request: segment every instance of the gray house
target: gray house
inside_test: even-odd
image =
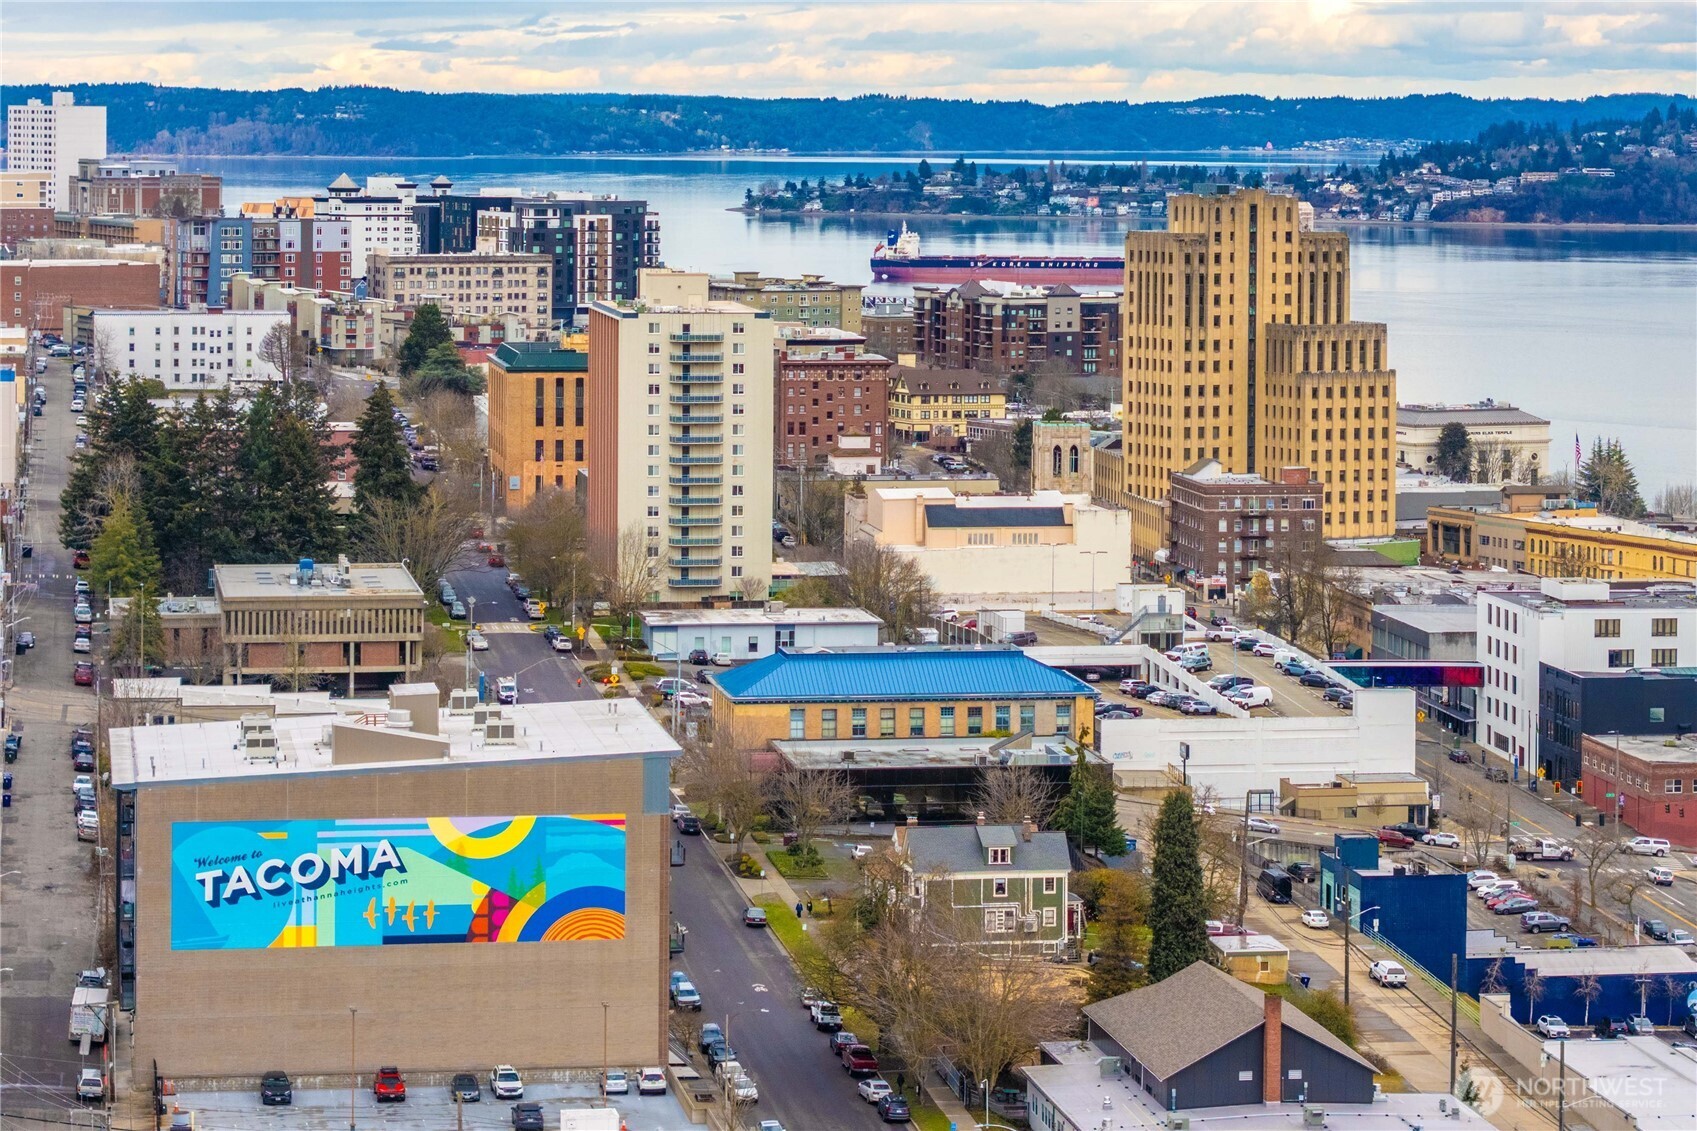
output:
[[[1064,833],[1036,831],[1034,824],[994,825],[980,824],[960,826],[909,826],[896,829],[896,848],[903,854],[910,898],[917,906],[942,899],[951,908],[982,918],[983,939],[1033,953],[1055,953],[1083,931],[1082,903],[1069,893],[1070,856]]]
[[[1202,961],[1161,982],[1086,1006],[1087,1039],[1109,1057],[1119,1058],[1119,1067],[1160,1106],[1181,1109],[1278,1102],[1333,1103],[1372,1103],[1374,1067],[1309,1017],[1293,1007],[1285,1011],[1283,1001]]]

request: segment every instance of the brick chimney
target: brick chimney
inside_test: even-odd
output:
[[[908,815],[905,822],[906,826],[911,828],[917,826],[918,820],[916,815]]]
[[[982,826],[986,824],[987,816],[984,811],[981,810],[976,812],[976,823],[978,826]]]
[[[1036,824],[1031,817],[1028,815],[1022,818],[1022,837],[1025,842],[1029,843],[1037,828]]]
[[[1275,994],[1266,994],[1264,1000],[1263,1102],[1268,1103],[1281,1103],[1282,1073],[1282,998]]]

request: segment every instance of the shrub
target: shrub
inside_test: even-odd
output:
[[[596,682],[604,681],[611,673],[611,665],[605,662],[597,662],[584,667],[584,674],[586,678]]]
[[[621,697],[622,693],[616,688],[608,687],[601,694],[602,699],[612,699]]]
[[[667,674],[665,669],[659,665],[648,662],[634,661],[627,661],[624,666],[625,670],[633,680],[643,680],[659,678]]]
[[[734,868],[737,875],[744,878],[758,878],[764,875],[764,870],[758,859],[744,852],[734,861]]]
[[[751,839],[755,843],[761,845],[765,845],[770,843],[771,839],[770,835],[761,831],[755,831],[751,833]]]

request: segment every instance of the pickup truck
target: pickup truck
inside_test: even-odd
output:
[[[1545,838],[1533,838],[1514,841],[1511,845],[1513,855],[1520,860],[1573,860],[1575,853],[1572,847],[1559,841]]]
[[[815,1002],[810,1011],[811,1018],[817,1030],[829,1032],[840,1030],[843,1024],[841,1014],[838,1008],[834,1003],[827,1001]]]
[[[406,1087],[405,1082],[398,1068],[394,1066],[384,1066],[379,1068],[373,1079],[372,1089],[376,1102],[404,1102],[406,1098]]]
[[[861,1044],[847,1046],[841,1054],[841,1060],[844,1067],[851,1075],[868,1074],[876,1074],[879,1070],[878,1061],[867,1045]]]
[[[1370,977],[1381,986],[1390,987],[1405,987],[1407,982],[1406,972],[1400,964],[1389,960],[1381,960],[1373,963],[1369,970]]]

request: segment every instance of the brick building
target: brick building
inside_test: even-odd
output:
[[[775,345],[774,453],[779,462],[793,465],[821,462],[836,448],[839,436],[864,435],[871,440],[870,454],[881,457],[886,453],[890,360],[869,351],[862,336],[843,329],[811,328],[782,336]]]
[[[586,383],[589,357],[585,351],[559,348],[548,342],[504,342],[493,352],[488,365],[489,456],[498,487],[497,497],[503,499],[508,513],[516,513],[547,488],[574,491],[578,472],[586,467]]]
[[[860,285],[834,283],[816,275],[804,275],[799,278],[764,277],[755,271],[736,271],[731,278],[713,278],[710,282],[709,299],[717,301],[732,301],[767,311],[779,322],[800,322],[811,327],[831,327],[855,333],[861,333],[862,306]]]
[[[903,303],[880,303],[862,310],[860,317],[860,332],[866,336],[868,349],[897,363],[902,363],[902,355],[914,353],[914,319],[912,309]]]
[[[428,302],[437,305],[445,316],[480,316],[506,314],[513,316],[528,336],[546,330],[551,318],[553,264],[549,256],[529,253],[400,255],[377,249],[369,254],[369,296],[413,309]]]
[[[123,260],[10,260],[0,264],[0,325],[23,326],[39,330],[61,331],[66,305],[130,308],[156,308],[161,305],[159,268],[156,264]]]
[[[1207,581],[1211,595],[1216,589],[1227,592],[1247,582],[1257,568],[1264,568],[1280,554],[1287,539],[1312,546],[1321,536],[1321,484],[1306,467],[1283,467],[1275,483],[1256,475],[1227,473],[1217,459],[1204,459],[1170,477],[1170,542],[1173,565]]]
[[[993,374],[1055,370],[1071,374],[1116,376],[1120,373],[1121,301],[1118,291],[1081,292],[1068,285],[1027,286],[991,281],[971,281],[957,287],[915,286],[914,345],[917,363],[924,367],[969,368]]]
[[[279,215],[253,218],[253,273],[256,277],[302,288],[344,292],[352,291],[352,224],[346,220]]]
[[[1584,735],[1582,741],[1582,793],[1587,802],[1610,814],[1639,835],[1663,838],[1682,848],[1697,847],[1697,735],[1690,734]]]
[[[216,174],[180,173],[174,164],[144,163],[125,158],[82,158],[77,163],[77,170],[68,183],[69,198],[61,203],[66,210],[81,215],[124,216],[187,216],[220,214],[223,208],[222,177]]]
[[[52,208],[6,204],[0,206],[0,247],[14,250],[20,240],[53,238],[55,231],[55,214]]]

